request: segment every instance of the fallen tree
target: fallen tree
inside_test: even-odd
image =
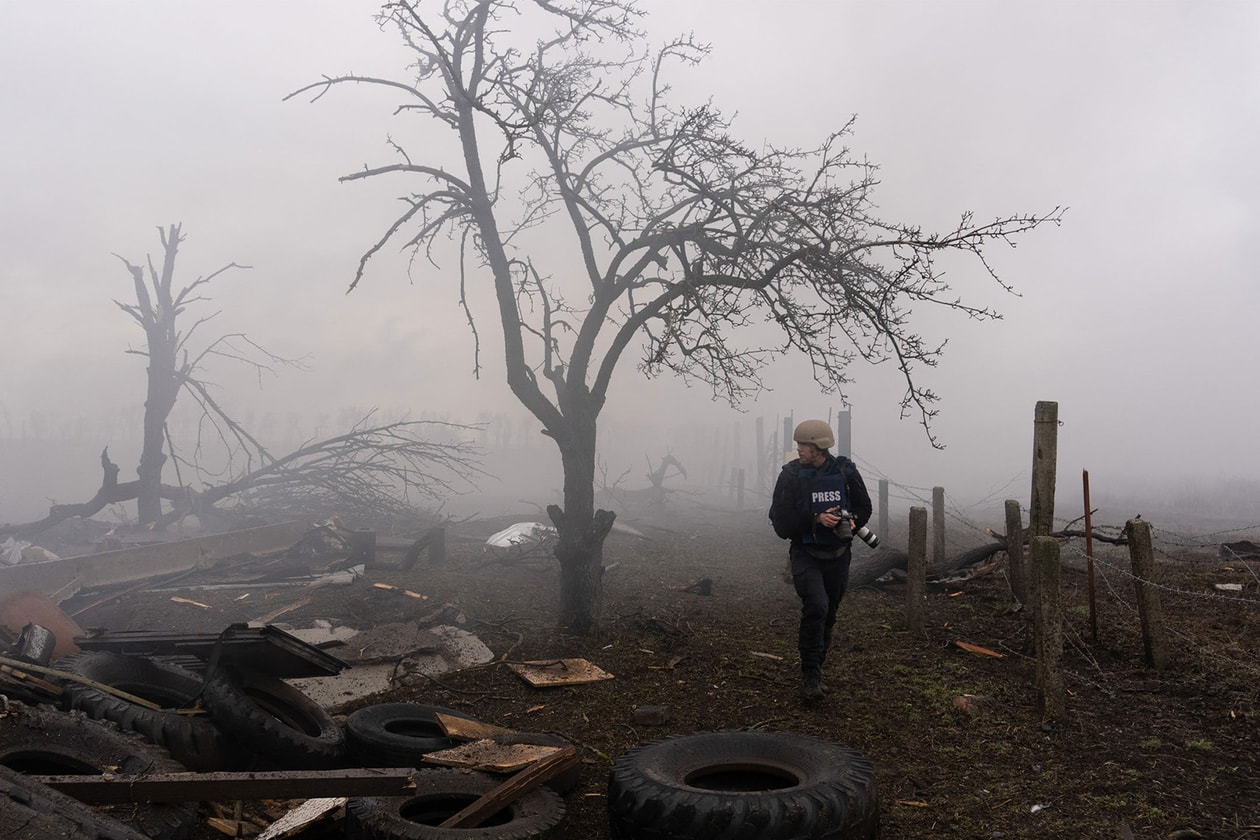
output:
[[[428,429],[460,431],[471,427],[434,421],[401,421],[371,425],[371,414],[347,433],[302,445],[288,454],[272,457],[262,448],[263,460],[255,456],[256,466],[223,482],[195,488],[189,485],[160,484],[160,498],[169,506],[151,526],[158,530],[193,514],[207,524],[229,515],[226,505],[234,501],[239,508],[292,516],[332,510],[344,516],[370,518],[408,514],[421,498],[434,499],[447,492],[459,492],[472,476],[480,475],[474,444],[466,441],[436,442],[420,435]],[[26,523],[0,525],[0,538],[29,539],[70,518],[89,518],[111,505],[137,501],[142,486],[139,480],[119,482],[119,467],[111,461],[106,448],[101,454],[102,482],[94,495],[84,502],[52,505],[44,518]]]
[[[903,582],[908,558],[907,552],[882,545],[879,549],[863,557],[854,556],[850,574],[850,587],[872,586],[892,573],[899,571],[903,573],[898,579]],[[1007,535],[985,529],[993,541],[971,548],[940,564],[928,567],[928,574],[936,578],[964,576],[989,561],[996,555],[1007,551],[1009,543]],[[1095,530],[1088,533],[1093,540],[1116,545],[1128,544],[1125,535],[1105,534]],[[1067,528],[1048,535],[1058,539],[1085,538],[1087,532],[1077,529]],[[1020,539],[1025,546],[1029,543],[1030,532],[1027,528],[1020,531]]]
[[[348,430],[334,436],[305,442],[289,453],[276,455],[219,403],[200,373],[204,363],[213,359],[246,365],[259,374],[275,365],[299,366],[299,362],[272,354],[242,333],[222,333],[196,348],[190,340],[219,313],[198,316],[185,326],[191,309],[208,301],[207,288],[229,270],[247,268],[233,263],[183,284],[176,281],[177,254],[184,238],[179,224],[159,229],[163,257],[140,266],[120,257],[132,279],[134,302],[114,302],[145,331],[145,348],[126,351],[147,359],[142,444],[136,480],[119,482],[120,467],[110,460],[107,447],[101,454],[102,483],[91,498],[75,504],[54,504],[42,520],[0,526],[0,537],[28,539],[68,519],[91,517],[111,505],[136,502],[137,528],[159,530],[192,514],[204,521],[226,517],[226,503],[293,516],[333,513],[368,518],[407,514],[419,497],[431,499],[473,484],[470,479],[480,473],[475,444],[458,438],[475,427],[439,421],[400,420],[379,423],[370,411]],[[192,399],[202,410],[193,441],[176,441],[167,421],[180,395]],[[167,484],[162,477],[167,466],[174,469],[176,484]]]

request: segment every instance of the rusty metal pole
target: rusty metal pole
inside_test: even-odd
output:
[[[1088,593],[1091,639],[1098,640],[1098,633],[1095,587],[1095,574],[1092,541],[1092,527],[1089,476],[1088,470],[1083,470],[1083,497],[1084,507],[1085,541],[1087,560],[1087,571]]]

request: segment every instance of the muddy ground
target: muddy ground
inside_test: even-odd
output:
[[[346,587],[256,589],[243,601],[239,590],[178,589],[160,593],[133,592],[106,600],[79,617],[80,624],[118,630],[215,631],[309,596],[311,601],[278,619],[301,628],[320,618],[361,628],[376,623],[411,620],[446,605],[495,652],[498,662],[432,679],[418,677],[381,695],[337,708],[340,714],[374,702],[416,702],[458,709],[505,728],[562,733],[582,748],[582,783],[568,795],[563,837],[608,838],[605,795],[610,764],[630,747],[671,734],[718,729],[791,731],[839,742],[866,754],[876,765],[884,838],[1260,838],[1260,562],[1228,563],[1208,549],[1159,543],[1159,580],[1174,650],[1171,665],[1160,673],[1146,667],[1125,549],[1101,546],[1096,638],[1091,638],[1090,613],[1080,547],[1065,552],[1063,577],[1067,717],[1048,722],[1037,712],[1028,612],[1014,609],[1004,569],[928,593],[926,632],[920,637],[906,632],[902,585],[867,587],[850,593],[840,612],[836,647],[826,669],[832,693],[814,708],[800,703],[794,641],[798,600],[783,576],[786,545],[773,536],[761,511],[733,512],[681,502],[664,511],[621,517],[638,534],[615,530],[606,544],[605,619],[599,634],[580,639],[557,632],[558,569],[553,559],[487,549],[485,537],[525,516],[475,520],[450,526],[446,562],[437,566],[424,557],[409,571],[376,571]],[[541,690],[528,685],[502,662],[582,656],[615,676],[610,681]],[[634,710],[644,705],[669,707],[671,720],[662,726],[635,725]],[[371,586],[383,582],[424,594],[423,601]],[[981,538],[950,534],[951,553]],[[986,648],[1000,657],[966,651],[959,641]],[[1222,582],[1243,584],[1241,593],[1214,590]],[[703,578],[711,581],[711,595],[695,591]],[[205,608],[170,600],[173,595],[206,604]]]

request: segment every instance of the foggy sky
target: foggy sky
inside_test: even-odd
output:
[[[856,114],[852,149],[880,165],[879,212],[888,219],[945,228],[967,210],[980,219],[1069,206],[1062,227],[1043,229],[990,256],[1019,296],[1005,295],[972,264],[952,265],[949,277],[963,296],[1004,312],[1004,321],[981,323],[924,312],[916,324],[929,339],[950,340],[944,359],[920,381],[942,396],[935,430],[946,450],[932,450],[915,418],[897,419],[902,380],[891,366],[853,370],[854,449],[864,462],[911,485],[965,487],[977,493],[1029,471],[1033,407],[1039,399],[1059,402],[1061,485],[1088,468],[1095,483],[1126,484],[1253,477],[1260,462],[1254,428],[1260,405],[1256,383],[1260,192],[1260,7],[1250,2],[763,2],[759,0],[651,0],[646,25],[658,42],[689,29],[713,47],[706,64],[674,77],[678,101],[713,99],[749,143],[813,146]],[[393,32],[376,28],[373,2],[134,2],[108,4],[0,3],[0,101],[6,153],[0,158],[0,295],[6,315],[6,352],[0,366],[0,436],[18,435],[32,412],[66,419],[134,408],[143,402],[143,359],[122,352],[144,336],[112,302],[130,295],[130,279],[114,252],[136,263],[160,251],[155,227],[181,221],[186,237],[179,268],[186,279],[237,261],[253,268],[225,276],[212,290],[221,330],[244,331],[279,354],[308,357],[309,373],[283,372],[258,386],[224,371],[234,404],[261,411],[335,414],[350,405],[476,420],[478,413],[516,410],[484,322],[481,381],[472,379],[473,351],[450,272],[407,279],[402,258],[383,257],[353,294],[344,294],[360,257],[392,219],[403,185],[384,180],[339,185],[338,176],[391,159],[384,141],[392,134],[418,148],[421,129],[391,116],[395,98],[369,89],[339,89],[316,104],[281,97],[328,74],[403,75],[408,56]],[[670,418],[723,425],[740,416],[714,405],[707,390],[640,378],[626,359],[604,414],[626,424]],[[841,400],[819,394],[802,359],[786,358],[765,373],[772,391],[745,408],[745,417],[828,416]],[[7,474],[1,500],[16,493]]]

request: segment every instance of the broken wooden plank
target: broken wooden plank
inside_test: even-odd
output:
[[[514,730],[439,712],[434,715],[445,736],[461,740],[476,740],[489,738],[495,735],[513,734]]]
[[[573,747],[563,747],[553,754],[535,763],[530,767],[516,774],[440,824],[438,828],[475,828],[509,804],[564,771],[578,763],[579,757]]]
[[[954,644],[961,649],[977,654],[990,656],[996,658],[1005,658],[1005,654],[986,648],[961,641],[955,641]]]
[[[550,687],[554,686],[586,684],[613,678],[613,675],[584,659],[572,658],[566,659],[535,661],[520,663],[508,663],[508,667],[534,687]]]
[[[172,596],[169,600],[173,602],[187,604],[199,607],[205,609],[211,609],[210,605],[189,599],[178,596]]]
[[[206,564],[210,560],[228,557],[248,552],[260,553],[290,546],[309,529],[309,522],[294,521],[185,539],[158,542],[154,544],[59,559],[0,567],[0,592],[36,591],[49,595],[66,591],[66,583],[78,579],[82,589],[90,591],[98,588],[164,576]]]
[[[218,831],[226,836],[234,838],[253,837],[259,832],[259,828],[248,822],[217,817],[209,817],[206,821],[207,826]]]
[[[413,771],[407,768],[351,768],[339,770],[146,774],[142,775],[34,775],[30,777],[88,804],[111,804],[145,802],[207,801],[213,800],[304,799],[344,796],[401,796],[414,788]]]
[[[258,836],[257,840],[279,840],[297,835],[316,823],[328,819],[342,808],[347,801],[347,797],[332,797],[307,800],[277,820]]]
[[[424,754],[421,758],[423,762],[467,769],[498,773],[516,772],[559,751],[560,747],[525,744],[506,744],[487,739],[482,739],[447,749]]]
[[[429,596],[425,595],[393,585],[378,582],[373,584],[374,588],[400,592],[401,594],[415,599],[428,600]]]
[[[280,607],[272,611],[249,622],[250,626],[256,626],[269,624],[277,618],[287,613],[309,604],[313,596],[308,596]]]

